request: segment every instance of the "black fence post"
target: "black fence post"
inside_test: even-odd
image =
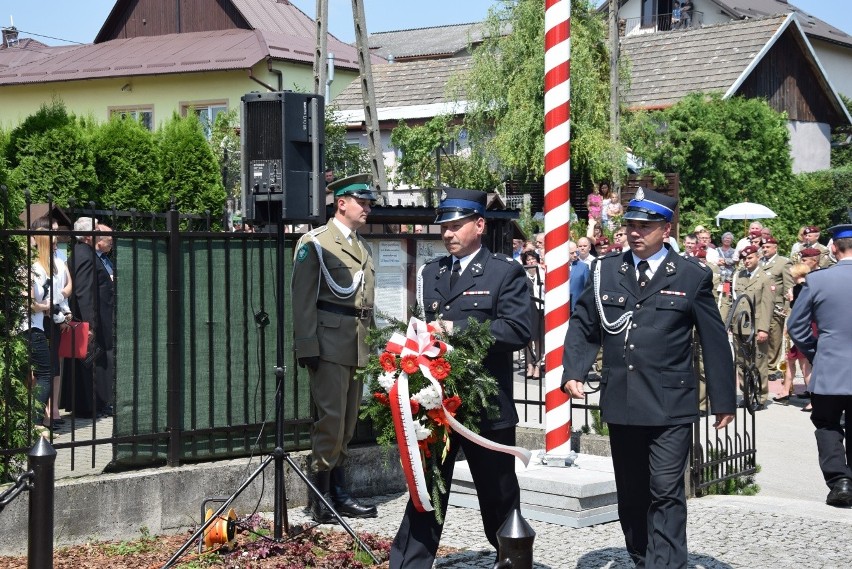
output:
[[[180,465],[181,451],[181,401],[182,397],[181,372],[182,365],[180,343],[182,328],[180,320],[181,304],[180,278],[182,265],[179,214],[173,207],[167,214],[167,230],[169,235],[167,269],[167,367],[168,371],[167,386],[167,428],[169,436],[167,464],[174,467]]]
[[[54,503],[54,488],[56,451],[47,439],[38,436],[38,442],[33,446],[28,455],[29,470],[34,474],[29,499],[28,542],[28,569],[53,569]]]

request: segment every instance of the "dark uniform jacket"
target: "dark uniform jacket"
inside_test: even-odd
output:
[[[528,288],[528,280],[521,265],[505,255],[493,254],[483,246],[461,274],[455,288],[449,289],[453,256],[446,256],[431,261],[424,266],[421,274],[423,306],[427,322],[440,319],[452,321],[454,329],[464,329],[470,316],[481,322],[490,320],[490,327],[495,340],[484,362],[485,366],[495,378],[499,386],[498,402],[499,416],[493,420],[482,416],[480,428],[485,431],[514,426],[519,421],[513,401],[513,377],[512,352],[525,347],[531,338],[530,315],[530,294]]]
[[[562,383],[572,380],[584,380],[594,361],[599,345],[604,346],[600,402],[603,421],[616,424],[652,426],[676,425],[693,422],[698,416],[698,380],[693,364],[692,343],[694,326],[698,331],[705,359],[707,389],[713,413],[733,413],[735,409],[735,384],[731,351],[712,291],[713,273],[694,259],[685,259],[670,250],[650,282],[641,292],[631,252],[613,254],[597,260],[592,267],[592,284],[586,287],[571,316],[564,346]],[[598,268],[601,306],[606,320],[612,323],[629,311],[633,311],[631,324],[615,335],[603,331],[595,299],[595,273]]]
[[[313,230],[301,238],[296,247],[292,280],[292,307],[296,354],[298,358],[316,356],[324,360],[346,366],[364,367],[370,355],[365,339],[369,328],[375,323],[373,313],[375,272],[369,244],[359,234],[351,245],[333,221],[329,220],[327,224]],[[360,270],[364,271],[362,285],[350,296],[342,299],[332,291],[321,269],[313,239],[321,245],[323,263],[332,279],[340,286],[345,288],[352,285],[354,276]],[[322,309],[318,304],[336,308],[337,312]],[[358,315],[339,313],[347,311],[361,311]]]

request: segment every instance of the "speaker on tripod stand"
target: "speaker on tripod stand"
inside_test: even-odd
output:
[[[375,555],[339,514],[284,449],[284,409],[283,400],[285,372],[284,338],[286,329],[284,322],[286,247],[284,235],[285,224],[297,222],[319,223],[325,221],[324,138],[324,101],[322,96],[285,91],[269,93],[250,93],[242,97],[241,139],[242,157],[242,194],[245,217],[256,224],[274,227],[276,248],[276,340],[275,449],[241,485],[196,531],[161,569],[168,569],[213,524],[217,521],[233,502],[263,471],[270,464],[274,464],[274,492],[273,537],[277,542],[284,538],[284,529],[288,529],[286,495],[283,468],[285,461],[294,473],[303,480],[315,499],[323,503],[337,521],[353,538],[361,549],[368,553],[375,563],[379,562]]]
[[[250,93],[242,97],[241,139],[242,175],[242,196],[244,215],[258,225],[275,224],[279,222],[304,222],[316,224],[325,222],[324,139],[324,99],[318,95],[286,91],[270,93]]]

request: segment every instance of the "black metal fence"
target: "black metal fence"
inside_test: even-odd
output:
[[[110,228],[86,233],[97,239],[111,237],[114,245],[108,255],[113,271],[111,287],[89,283],[97,291],[93,309],[98,320],[100,310],[112,310],[111,340],[88,370],[81,360],[63,359],[59,393],[52,389],[51,396],[58,398],[71,423],[70,436],[52,441],[57,450],[71,449],[71,469],[75,468],[75,451],[87,446],[94,467],[96,451],[110,453],[110,463],[116,467],[224,458],[271,450],[274,445],[274,397],[276,385],[278,301],[284,306],[283,367],[285,446],[288,450],[308,449],[311,407],[307,374],[300,374],[292,359],[290,305],[300,299],[275,298],[279,279],[284,279],[288,293],[293,245],[299,235],[285,235],[281,252],[276,233],[232,233],[213,230],[217,220],[177,213],[151,214],[67,209],[68,218],[93,217]],[[31,237],[41,235],[67,242],[68,262],[73,262],[76,235],[72,228],[32,230],[14,226],[6,216],[0,238],[26,241],[27,256],[34,254]],[[25,377],[15,377],[9,366],[0,381],[4,401]],[[5,464],[28,449],[4,445],[0,452]],[[111,432],[98,432],[97,412],[112,416]],[[2,426],[7,435],[23,426],[10,419],[7,405]],[[91,425],[91,437],[77,439],[79,425]],[[106,398],[101,386],[80,389],[81,383],[106,381]],[[371,440],[369,428],[359,431],[359,439]],[[2,298],[2,307],[15,306],[15,298]],[[2,330],[7,337],[15,335],[15,330]],[[32,217],[25,214],[24,225],[29,225]],[[87,283],[75,282],[73,287],[85,287]],[[29,306],[24,321],[33,313]]]

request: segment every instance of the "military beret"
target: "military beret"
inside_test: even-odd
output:
[[[741,250],[740,257],[744,258],[752,254],[754,254],[758,253],[759,249],[755,246],[754,245],[750,245],[745,247]]]
[[[777,246],[777,239],[771,236],[767,236],[761,240],[761,244],[763,245],[768,244],[776,244]]]
[[[800,253],[801,257],[805,258],[812,257],[818,257],[822,254],[818,249],[809,247],[801,250]]]
[[[707,255],[707,246],[702,245],[695,248],[693,255],[695,258],[705,259]],[[750,245],[747,249],[752,247]]]
[[[820,233],[820,228],[815,226],[806,226],[804,230],[805,233]]]
[[[762,230],[760,229],[753,229],[749,231],[749,237],[757,237],[762,235]]]

